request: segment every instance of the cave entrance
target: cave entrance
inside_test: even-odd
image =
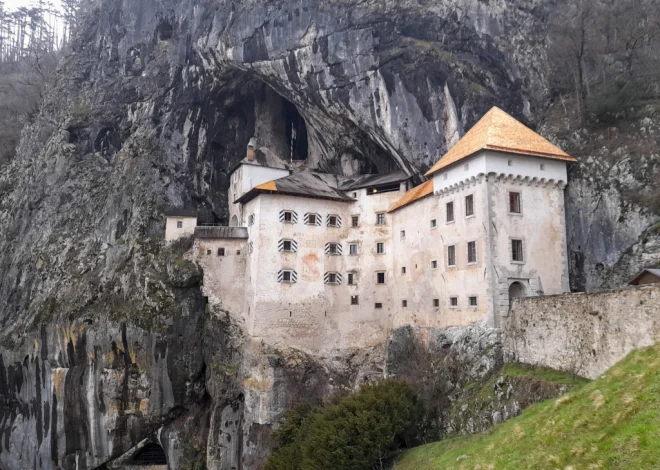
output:
[[[151,443],[146,445],[138,451],[132,459],[131,466],[167,466],[167,460],[166,455],[163,449],[159,444]]]
[[[285,99],[283,107],[283,118],[286,123],[286,137],[288,144],[289,153],[287,156],[293,161],[305,161],[308,157],[308,138],[307,127],[305,121],[294,104]]]
[[[526,290],[523,284],[517,281],[512,283],[509,287],[509,308],[511,308],[512,303],[513,299],[517,298],[521,298],[526,296]]]

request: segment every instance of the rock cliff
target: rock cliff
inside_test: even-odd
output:
[[[541,30],[554,6],[552,1],[408,0],[265,0],[102,0],[91,12],[44,98],[40,112],[24,130],[17,157],[0,175],[0,469],[96,468],[126,452],[145,438],[162,442],[172,468],[257,469],[267,449],[270,426],[293,400],[330,395],[387,374],[388,344],[370,351],[338,351],[334,357],[314,358],[299,351],[277,351],[244,337],[227,312],[210,310],[201,294],[202,272],[180,257],[186,246],[164,247],[164,211],[172,207],[196,209],[207,222],[226,222],[228,173],[244,154],[251,136],[283,158],[307,157],[308,166],[332,172],[405,170],[413,174],[434,162],[493,104],[532,124],[538,123],[547,88]],[[578,275],[600,262],[609,269],[636,252],[655,218],[637,202],[625,203],[627,218],[620,219],[616,203],[625,200],[626,188],[638,186],[637,165],[628,165],[625,179],[612,169],[597,177],[578,170],[568,190],[571,225],[571,249]],[[591,214],[597,213],[609,245],[601,246],[589,231]],[[607,206],[598,201],[601,180],[613,183]],[[291,149],[292,126],[307,142],[307,149]],[[625,222],[629,230],[615,237],[614,226]]]

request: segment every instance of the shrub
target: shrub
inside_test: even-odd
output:
[[[400,451],[417,443],[417,424],[423,420],[424,408],[408,385],[402,381],[388,380],[377,384],[364,386],[358,394],[346,396],[333,403],[323,406],[297,406],[285,413],[282,425],[273,435],[276,446],[266,465],[266,470],[310,470],[314,469],[359,470],[375,468],[385,468]]]

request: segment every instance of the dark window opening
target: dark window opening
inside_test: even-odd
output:
[[[382,309],[382,303],[375,303],[375,309]]]
[[[455,307],[459,306],[458,305],[458,297],[457,297],[453,296],[455,297],[450,297],[450,306]]]
[[[368,188],[367,191],[367,195],[371,195],[390,192],[396,192],[400,191],[401,188],[399,183],[398,183],[390,185],[377,187]]]
[[[132,463],[143,466],[152,465],[167,465],[167,461],[165,453],[163,449],[160,445],[151,442],[139,450],[132,460]]]
[[[290,151],[286,158],[296,161],[300,161],[307,160],[308,156],[308,134],[306,124],[304,119],[300,114],[295,105],[285,100],[283,107],[284,119],[286,123],[286,127],[287,149]]]
[[[403,308],[407,308],[408,305],[407,300],[402,300],[402,306]]]
[[[521,202],[520,193],[516,192],[510,192],[509,195],[509,212],[518,214],[521,213]]]
[[[446,219],[448,223],[454,221],[454,207],[453,202],[450,202],[446,204]]]
[[[377,284],[385,284],[385,274],[384,272],[381,272],[377,273]]]
[[[433,299],[433,307],[435,308],[439,308],[440,304],[440,303],[439,299]]]
[[[351,305],[359,305],[359,297],[357,296],[351,296]]]
[[[217,255],[220,256],[225,256],[225,248],[218,248],[218,250]]]
[[[352,216],[351,221],[352,219],[352,227],[358,227],[359,225],[359,216]]]

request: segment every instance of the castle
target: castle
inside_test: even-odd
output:
[[[406,325],[444,327],[483,323],[497,328],[508,314],[511,297],[558,294],[569,291],[564,204],[567,164],[576,160],[498,108],[493,108],[426,173],[427,181],[413,189],[413,177],[403,172],[348,177],[307,171],[292,172],[283,162],[249,145],[247,157],[232,171],[229,191],[230,227],[198,226],[196,215],[179,211],[167,215],[166,240],[171,241],[190,234],[196,237],[190,256],[205,269],[204,288],[210,302],[243,321],[247,332],[255,339],[315,352],[374,345],[384,340],[391,329]]]

